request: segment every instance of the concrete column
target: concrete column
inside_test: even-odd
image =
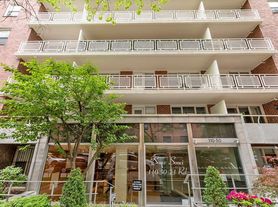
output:
[[[212,39],[212,35],[211,34],[210,29],[211,28],[207,27],[204,33],[202,38],[205,39]],[[202,15],[207,15],[205,13]]]
[[[35,148],[34,153],[32,160],[31,166],[30,167],[30,171],[28,176],[28,180],[34,182],[29,183],[27,187],[28,191],[34,191],[37,193],[39,193],[40,189],[40,183],[34,181],[41,181],[43,176],[45,164],[47,158],[48,150],[48,137],[41,137],[38,141]]]
[[[93,184],[95,172],[95,161],[94,161],[90,168],[88,170],[86,174],[86,181],[90,181],[87,184],[87,190],[89,193],[89,197],[88,197],[89,202],[91,202],[93,197]],[[91,148],[91,146],[89,150],[88,162],[89,162],[94,154],[94,152]]]
[[[239,144],[238,148],[242,165],[244,173],[244,174],[248,175],[246,177],[248,187],[251,187],[253,182],[256,178],[256,176],[249,176],[252,175],[258,175],[258,171],[251,144],[250,143],[249,144],[245,133],[244,126],[244,125],[241,121],[241,120],[235,123],[235,127],[238,139],[239,139]]]
[[[222,100],[216,104],[210,109],[212,114],[228,114],[226,105],[225,100]]]
[[[192,188],[191,197],[193,194],[194,202],[201,202],[202,200],[201,198],[200,183],[199,177],[197,176],[198,172],[198,169],[197,160],[195,146],[193,142],[193,135],[192,131],[191,124],[187,124],[188,138],[188,154],[189,158],[190,172],[192,175],[192,181],[191,186]],[[193,188],[198,188],[196,189]]]
[[[119,202],[126,202],[127,200],[126,201],[128,190],[127,181],[129,180],[127,178],[128,174],[128,155],[127,157],[128,151],[126,146],[117,146],[116,149],[116,157],[115,176],[115,185],[116,201]]]
[[[138,206],[145,207],[146,202],[146,181],[145,176],[146,170],[145,159],[145,155],[144,138],[144,125],[145,124],[141,123],[139,125],[139,146],[138,150],[139,164],[138,170],[139,168],[138,176],[139,180],[142,180],[142,190],[138,195],[139,200],[138,201]]]
[[[217,60],[214,60],[206,71],[205,75],[206,74],[207,74],[209,79],[210,79],[211,83],[214,86],[212,87],[218,88],[222,88],[222,83],[221,81],[219,68]]]

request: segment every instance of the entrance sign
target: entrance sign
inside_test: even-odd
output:
[[[239,139],[235,138],[196,138],[194,139],[193,140],[194,144],[237,144],[239,143]]]
[[[142,180],[133,180],[132,185],[132,190],[135,191],[142,191]]]

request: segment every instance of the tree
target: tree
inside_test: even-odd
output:
[[[120,120],[122,116],[125,112],[123,103],[115,103],[115,95],[108,95],[104,93],[109,87],[106,78],[98,74],[95,68],[90,65],[84,65],[75,67],[67,63],[50,60],[40,63],[34,60],[23,64],[27,67],[27,74],[23,74],[16,69],[5,66],[5,69],[12,72],[14,81],[6,85],[2,91],[11,98],[2,101],[5,106],[2,113],[6,115],[5,118],[0,119],[0,127],[3,129],[11,129],[2,132],[1,137],[4,138],[11,137],[21,143],[27,143],[31,141],[35,141],[43,136],[47,136],[54,141],[60,152],[69,160],[71,168],[76,168],[75,163],[81,141],[85,141],[90,143],[94,153],[93,157],[88,162],[87,170],[99,154],[105,147],[117,142],[123,142],[131,137],[124,133],[128,127],[124,125],[117,125],[116,122]],[[62,147],[61,142],[67,143],[67,151]]]
[[[1,170],[0,171],[0,194],[4,194],[8,193],[8,189],[11,184],[14,186],[17,186],[23,183],[27,180],[27,176],[23,174],[22,169],[23,168],[11,166],[7,166],[7,167]],[[10,181],[15,181],[11,183]]]
[[[227,193],[227,187],[220,175],[218,170],[215,168],[211,166],[209,166],[206,171],[205,180],[204,178],[205,185],[204,196],[203,196],[205,203],[214,207],[224,207],[228,206],[227,203],[226,197]]]
[[[63,187],[62,195],[60,199],[60,203],[62,207],[85,207],[87,206],[85,185],[84,184],[84,179],[81,172],[79,168],[72,170],[67,180],[67,181]]]
[[[142,12],[143,8],[146,9],[150,9],[156,12],[160,11],[163,5],[165,5],[169,0],[84,0],[88,20],[91,21],[98,11],[100,14],[98,15],[99,19],[102,19],[105,12],[112,11],[128,10],[132,8],[138,15]],[[38,3],[46,4],[50,5],[57,11],[61,10],[61,7],[67,6],[71,11],[75,12],[77,11],[76,6],[76,0],[37,0]],[[29,16],[36,16],[36,10],[34,9],[32,0],[5,0],[0,2],[8,6],[11,2],[22,7],[25,13]],[[106,19],[107,22],[115,22],[112,16],[108,16]],[[147,4],[148,6],[144,5]]]
[[[278,199],[277,198],[278,192],[278,167],[274,167],[276,168],[263,168],[262,170],[262,174],[259,175],[257,179],[254,183],[254,193],[258,194],[261,196],[268,197],[274,200]]]

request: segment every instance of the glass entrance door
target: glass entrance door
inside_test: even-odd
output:
[[[146,175],[146,201],[147,205],[184,205],[189,204],[190,191],[188,183],[188,174],[190,174],[188,154],[188,150],[186,145],[177,146],[173,145],[145,145],[145,149]]]

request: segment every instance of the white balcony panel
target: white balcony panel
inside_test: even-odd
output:
[[[176,41],[172,40],[157,40],[157,50],[176,50],[178,49],[178,45]]]
[[[196,19],[195,12],[194,10],[177,10],[176,13],[176,19],[181,20],[192,20]]]
[[[216,19],[215,12],[212,10],[206,10],[204,11],[196,11],[196,18],[199,19],[203,19],[208,20],[206,19],[211,20]]]
[[[134,88],[155,88],[156,86],[156,77],[154,76],[134,76]]]
[[[68,52],[82,52],[86,51],[86,47],[87,45],[85,41],[68,41],[66,44],[66,45],[65,51]]]
[[[89,44],[88,51],[108,51],[109,49],[109,42],[107,41],[91,41]]]
[[[255,88],[261,87],[261,83],[259,77],[255,75],[252,76],[248,75],[237,75],[239,76],[235,76],[235,78],[239,87],[246,88],[254,87]]]
[[[236,11],[234,10],[216,10],[217,19],[226,20],[232,20],[237,18],[236,13]]]
[[[184,79],[185,81],[185,87],[188,88],[198,89],[199,88],[209,88],[207,76],[191,75],[187,76],[186,75]]]
[[[110,87],[116,89],[119,88],[131,88],[131,77],[127,76],[110,76],[108,80],[110,85],[112,86]]]
[[[162,88],[169,89],[173,88],[171,89],[181,89],[183,87],[182,78],[181,76],[158,76],[159,83],[159,87]]]
[[[139,22],[149,21],[154,19],[154,16],[152,11],[143,11],[138,15],[136,12],[134,16],[135,21],[141,21]]]
[[[114,12],[114,17],[115,21],[126,22],[131,22],[133,18],[133,14],[132,12],[124,11],[117,11],[119,12]]]
[[[252,39],[248,40],[251,49],[271,49],[273,47],[270,41],[268,40],[270,39]]]
[[[55,21],[60,22],[68,22],[72,21],[73,13],[63,12],[58,12],[54,13],[52,18],[55,23]]]
[[[211,75],[209,76],[211,87],[214,88],[234,88],[236,87],[233,76],[227,75]]]
[[[31,42],[25,42],[21,44],[20,49],[23,52],[41,52],[42,50],[42,49],[44,42],[40,41],[33,41],[35,42],[29,41]]]
[[[181,40],[180,43],[180,49],[183,50],[201,50],[201,42],[197,40]]]
[[[117,41],[112,41],[111,44],[111,50],[114,51],[131,51],[132,49],[132,42],[128,40],[119,40]]]
[[[250,10],[247,9],[243,10],[237,10],[237,12],[238,18],[243,19],[254,19],[254,18],[256,19],[260,18],[259,14],[257,10]]]
[[[153,40],[138,40],[134,41],[134,50],[137,51],[148,51],[155,50],[155,41]]]
[[[227,49],[234,50],[244,50],[248,49],[248,47],[247,43],[245,39],[230,39],[226,40],[226,43]]]
[[[278,76],[272,75],[264,75],[262,76],[261,77],[261,78],[265,87],[278,87]]]
[[[225,43],[221,40],[204,40],[203,42],[203,46],[204,50],[223,50],[225,49],[224,44]]]
[[[57,53],[62,52],[64,48],[64,41],[46,41],[44,44],[43,50],[44,52]]]
[[[174,11],[165,11],[161,10],[160,12],[156,12],[154,13],[155,15],[154,14],[155,19],[160,20],[173,20],[174,18]]]

